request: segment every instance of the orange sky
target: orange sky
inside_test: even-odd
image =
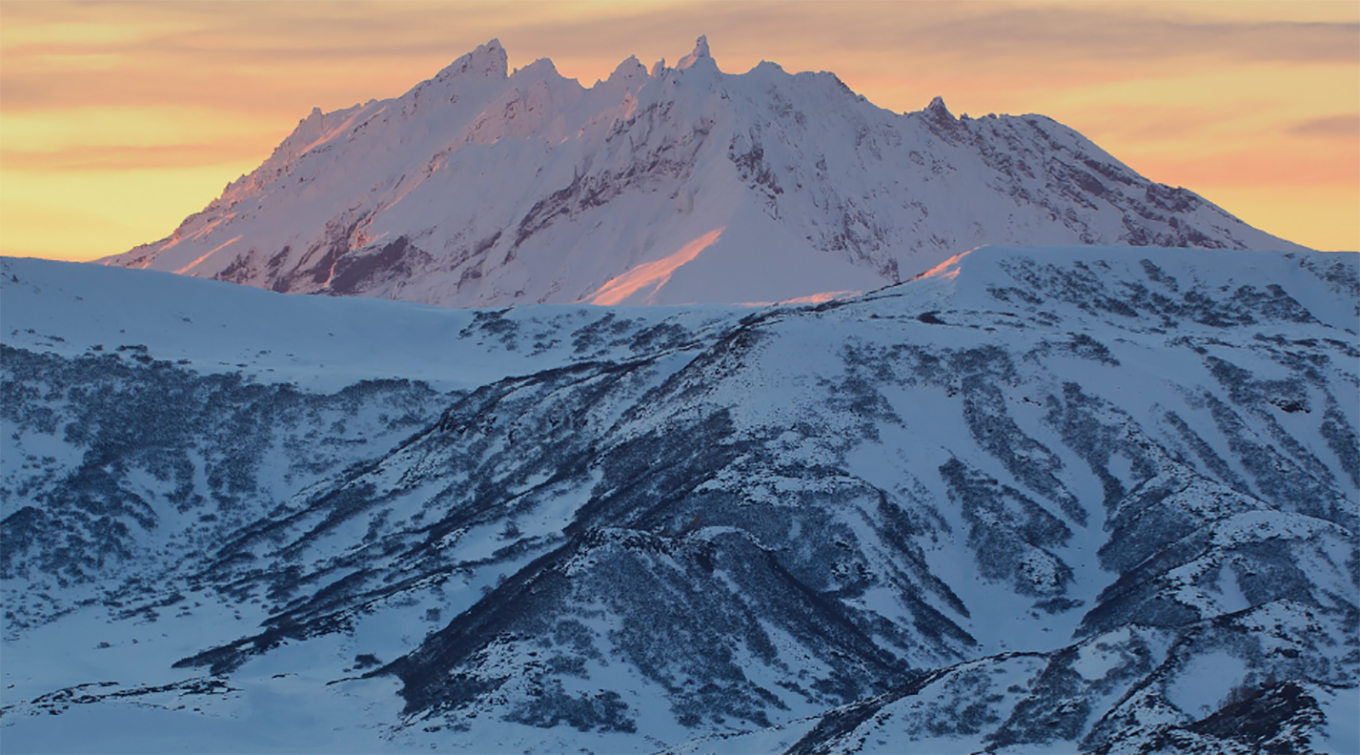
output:
[[[1320,249],[1360,249],[1360,3],[1350,0],[1314,2],[845,2],[400,2],[68,2],[5,0],[0,5],[0,254],[93,259],[166,236],[187,215],[203,208],[227,182],[255,168],[315,105],[327,110],[400,94],[480,43],[497,36],[508,50],[512,68],[549,56],[563,74],[591,84],[632,53],[648,64],[663,57],[673,64],[706,33],[721,70],[742,73],[766,58],[790,70],[830,70],[877,105],[898,111],[922,109],[938,93],[955,114],[1042,113],[1071,126],[1152,180],[1188,187],[1263,230]]]

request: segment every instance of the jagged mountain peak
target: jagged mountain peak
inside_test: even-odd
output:
[[[466,75],[500,79],[507,78],[508,64],[507,54],[497,37],[456,59],[434,78],[438,81],[445,81],[452,78]]]
[[[166,238],[105,260],[109,264],[159,269],[289,292],[372,296],[448,306],[583,302],[653,304],[769,302],[869,290],[910,277],[959,252],[986,243],[1148,245],[1242,249],[1296,249],[1295,245],[1249,227],[1193,193],[1148,181],[1073,130],[1042,116],[954,118],[938,97],[922,112],[897,114],[872,105],[831,74],[791,74],[770,63],[738,75],[720,72],[703,37],[674,70],[660,61],[648,76],[635,57],[589,88],[560,75],[546,58],[507,75],[505,50],[493,39],[399,97],[307,116],[264,163]]]
[[[687,69],[697,64],[701,61],[706,60],[713,61],[713,65],[717,66],[711,55],[708,41],[706,35],[700,35],[697,39],[693,50],[688,54],[680,59],[677,65],[677,69]]]
[[[630,81],[646,77],[648,74],[646,67],[641,63],[635,55],[631,55],[622,61],[611,74],[607,80],[611,82],[624,81]]]

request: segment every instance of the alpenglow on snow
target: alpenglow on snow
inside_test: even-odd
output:
[[[938,96],[923,111],[896,114],[865,101],[830,72],[790,74],[768,61],[743,74],[722,73],[702,38],[675,68],[625,59],[609,77],[588,88],[561,76],[546,58],[508,74],[506,51],[493,39],[401,96],[327,113],[315,109],[257,170],[228,185],[222,196],[186,220],[169,237],[104,260],[106,264],[162,270],[288,292],[370,296],[457,307],[542,303],[651,304],[766,302],[828,298],[906,280],[955,254],[987,243],[1120,245],[1275,250],[1302,248],[1248,226],[1192,192],[1148,181],[1076,132],[1044,116],[954,117]]]

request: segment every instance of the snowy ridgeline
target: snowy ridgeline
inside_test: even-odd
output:
[[[829,72],[790,74],[768,61],[742,74],[723,73],[703,41],[675,68],[625,60],[612,75],[588,88],[561,76],[546,59],[509,73],[505,50],[493,40],[400,96],[306,117],[262,164],[165,237],[104,262],[237,282],[277,291],[367,296],[457,307],[494,307],[542,303],[659,304],[771,302],[865,291],[910,278],[957,252],[984,244],[1093,244],[1299,251],[1299,246],[1252,228],[1187,189],[1152,183],[1072,129],[1041,115],[954,117],[939,98],[921,111],[898,114],[874,106]]]
[[[25,260],[4,260],[0,456],[0,560],[4,613],[0,737],[6,750],[410,751],[789,752],[1356,752],[1360,494],[1360,285],[1356,255],[1147,249],[986,247],[950,260],[923,277],[849,300],[761,308],[609,309],[569,305],[463,312],[372,300],[298,297],[150,272]]]

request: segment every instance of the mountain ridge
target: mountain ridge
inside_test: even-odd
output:
[[[158,269],[290,292],[372,296],[454,307],[576,302],[654,304],[775,301],[869,290],[922,273],[953,254],[987,243],[1148,245],[1289,250],[1303,248],[1251,228],[1191,192],[1149,182],[1073,130],[1042,116],[954,117],[938,96],[920,112],[898,114],[875,107],[829,72],[789,74],[767,61],[742,74],[723,73],[702,37],[678,67],[646,67],[631,57],[591,88],[563,78],[546,58],[509,73],[504,48],[492,39],[401,96],[327,113],[315,109],[256,171],[229,184],[223,194],[164,239],[103,260],[107,264]]]

